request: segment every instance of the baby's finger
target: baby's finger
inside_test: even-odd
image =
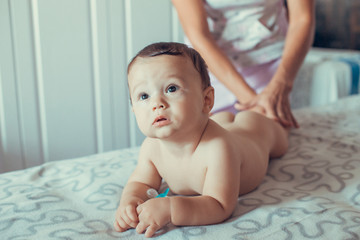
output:
[[[124,209],[122,214],[121,215],[122,220],[127,224],[127,225],[132,226],[132,222],[133,222],[129,217],[127,214],[127,213],[126,209]],[[121,222],[120,223],[121,225]]]
[[[143,208],[142,205],[138,205],[136,209],[137,214],[140,215],[140,213],[141,213]]]
[[[136,228],[136,232],[139,233],[143,233],[146,229],[148,226],[149,225],[143,222],[139,222],[139,223]]]
[[[134,222],[138,222],[138,216],[137,218],[136,210],[134,206],[127,206],[125,210],[127,215],[133,223]],[[134,227],[136,226],[131,226]]]
[[[152,237],[160,228],[159,226],[154,224],[155,225],[150,225],[147,229],[145,233],[145,237]]]
[[[121,232],[122,228],[120,227],[118,222],[115,220],[113,226],[116,231]]]
[[[128,228],[129,230],[129,226],[126,223],[126,222],[121,219],[120,221],[116,220],[115,219],[114,226],[115,230],[121,232],[123,232],[127,230]]]

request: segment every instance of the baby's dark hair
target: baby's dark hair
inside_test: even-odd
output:
[[[191,59],[193,64],[195,68],[199,73],[202,81],[202,85],[204,89],[210,85],[210,80],[209,75],[207,70],[207,66],[204,60],[201,56],[195,49],[191,48],[186,45],[181,43],[171,42],[157,42],[159,43],[154,43],[147,46],[138,52],[136,56],[132,59],[128,66],[127,72],[128,74],[132,66],[138,57],[153,57],[161,55],[187,56]]]

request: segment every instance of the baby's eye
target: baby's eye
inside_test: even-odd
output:
[[[168,93],[171,92],[169,93],[174,92],[175,92],[179,89],[178,86],[172,85],[171,85],[167,88],[166,92]]]
[[[140,94],[140,98],[139,96],[140,100],[145,100],[149,98],[149,95],[145,93]]]

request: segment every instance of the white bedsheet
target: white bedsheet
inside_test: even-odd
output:
[[[295,113],[301,125],[300,129],[291,130],[290,138],[290,146],[286,156],[271,161],[267,175],[261,185],[254,191],[238,199],[238,205],[232,217],[223,223],[207,226],[185,227],[176,227],[170,224],[157,234],[157,239],[334,239],[360,239],[360,96],[347,98],[327,107],[297,110]],[[115,212],[124,186],[137,161],[138,147],[75,159],[53,162],[41,166],[0,175],[0,239],[143,239],[143,235],[139,235],[133,230],[122,233],[115,232],[112,227]]]

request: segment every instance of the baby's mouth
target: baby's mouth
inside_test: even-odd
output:
[[[166,117],[162,116],[157,116],[159,117],[156,117],[153,123],[153,125],[159,125],[157,126],[162,125],[165,123],[169,121]]]
[[[160,116],[156,118],[153,123],[162,122],[160,121],[165,121],[168,119],[162,116]]]

